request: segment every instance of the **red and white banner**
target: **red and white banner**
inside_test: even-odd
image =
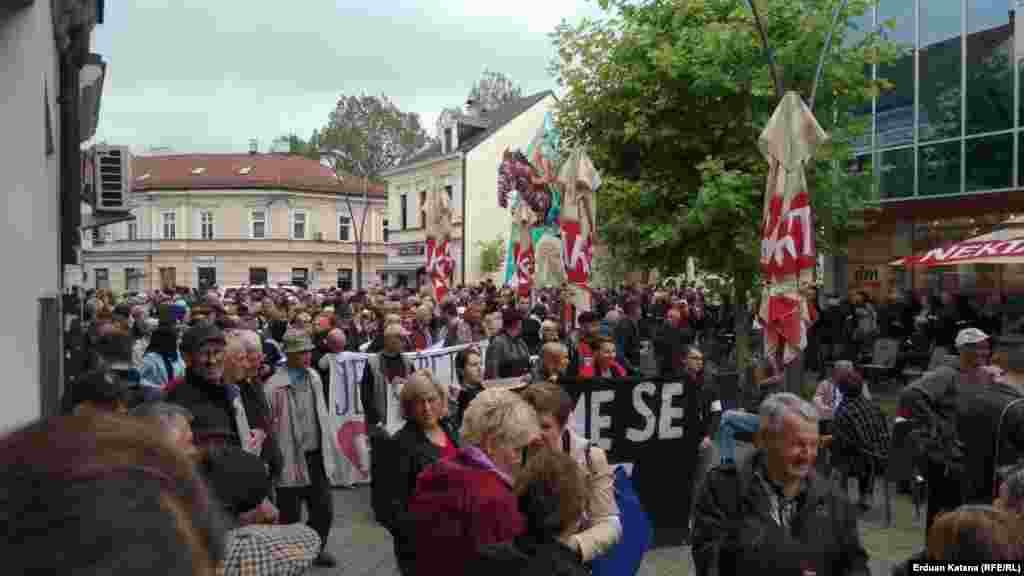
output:
[[[433,238],[427,238],[427,272],[432,284],[436,301],[441,302],[448,290],[448,283],[454,268],[454,261],[450,252],[450,243],[447,238],[439,242]]]
[[[931,267],[976,264],[1015,264],[1024,263],[1024,227],[1016,226],[1002,229],[990,233],[929,250],[920,256],[903,258],[890,264],[898,266],[918,266]]]
[[[532,288],[534,268],[534,253],[532,243],[524,250],[521,242],[516,242],[514,246],[514,259],[516,266],[514,281],[517,291],[520,296],[528,296]]]
[[[568,279],[572,284],[584,285],[588,284],[593,254],[593,245],[592,238],[582,236],[580,223],[576,221],[563,221],[561,225],[563,244],[563,251],[564,265]]]

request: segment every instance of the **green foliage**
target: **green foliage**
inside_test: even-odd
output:
[[[598,199],[599,234],[616,257],[669,274],[683,272],[687,256],[693,256],[702,270],[722,275],[735,286],[734,302],[744,302],[757,281],[761,214],[768,166],[756,143],[778,101],[762,42],[747,2],[735,0],[599,0],[608,18],[571,25],[563,23],[552,36],[559,55],[552,69],[565,93],[559,104],[558,124],[568,145],[585,145],[605,177]],[[832,139],[809,164],[807,172],[814,206],[819,216],[819,249],[839,252],[851,225],[850,214],[862,208],[872,193],[868,175],[848,171],[853,141],[868,127],[863,114],[873,95],[892,86],[865,73],[870,62],[891,63],[903,52],[875,31],[855,29],[852,19],[863,14],[873,0],[850,0],[839,21],[814,105],[815,115]],[[817,63],[838,0],[761,0],[758,4],[784,88],[809,97]]]
[[[478,106],[482,106],[485,110],[493,110],[505,103],[522,97],[522,88],[503,73],[485,69],[481,76],[471,89],[466,100],[474,100]]]
[[[430,143],[431,139],[421,126],[418,114],[403,112],[386,96],[363,95],[359,96],[341,95],[334,109],[330,112],[327,123],[313,133],[307,142],[293,135],[286,137],[293,152],[327,160],[336,173],[357,175],[375,179],[383,172],[396,166]]]
[[[477,245],[480,249],[480,265],[481,271],[485,274],[492,274],[499,271],[504,263],[505,255],[505,242],[504,237],[500,236],[490,241],[478,241]]]

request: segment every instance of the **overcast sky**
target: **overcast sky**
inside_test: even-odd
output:
[[[176,152],[245,152],[252,137],[266,150],[277,135],[294,132],[305,137],[324,123],[339,94],[367,93],[389,95],[401,109],[419,113],[432,135],[435,118],[444,106],[462,106],[469,89],[485,67],[505,73],[521,85],[525,94],[557,87],[546,68],[555,54],[548,35],[563,18],[573,21],[602,14],[593,0],[294,0],[290,3],[259,0],[134,0],[127,2],[106,2],[105,22],[95,29],[94,48],[108,63],[96,140],[129,145],[137,152],[165,146]]]

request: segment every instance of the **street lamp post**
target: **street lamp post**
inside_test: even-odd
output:
[[[358,227],[354,225],[356,221],[350,195],[343,191],[344,196],[349,215],[349,219],[353,226],[353,233],[355,240],[356,289],[360,291],[363,287],[363,237],[365,229],[365,225],[369,209],[368,192],[368,177],[361,162],[356,162],[357,167],[362,174],[363,186],[363,195],[362,193],[363,207],[362,216]],[[335,173],[337,179],[342,183],[345,181],[345,176],[337,171]]]

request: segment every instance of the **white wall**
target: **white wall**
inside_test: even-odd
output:
[[[466,280],[469,285],[483,279],[478,260],[480,249],[477,243],[490,241],[501,235],[507,242],[510,230],[511,220],[508,210],[500,208],[497,203],[497,171],[502,153],[507,146],[513,150],[518,148],[525,152],[530,141],[541,126],[546,112],[553,111],[556,100],[553,96],[548,96],[507,124],[468,154],[466,172],[466,216],[464,220],[466,239]]]
[[[41,409],[38,357],[38,297],[59,295],[61,287],[59,268],[59,109],[56,98],[59,94],[58,63],[49,1],[38,1],[0,21],[0,126],[0,183],[7,226],[0,226],[0,259],[7,274],[3,281],[0,302],[0,365],[4,369],[3,400],[0,404],[0,431],[40,417]],[[50,107],[54,153],[47,155],[45,133],[45,105]]]

